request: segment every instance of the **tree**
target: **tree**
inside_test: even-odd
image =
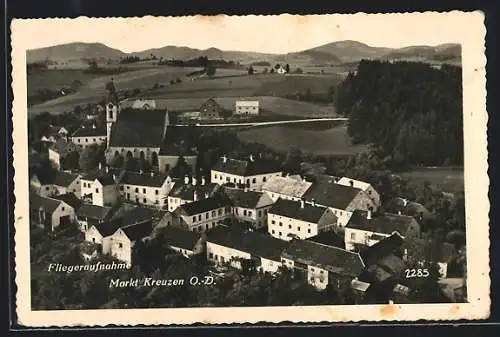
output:
[[[281,68],[281,66],[278,62],[276,65],[275,63],[274,69],[279,70],[277,69]]]
[[[212,77],[215,75],[216,71],[216,70],[215,66],[211,65],[210,65],[206,68],[206,72],[207,76]]]
[[[170,171],[170,175],[173,177],[178,178],[182,178],[190,173],[190,170],[188,165],[183,156],[181,154],[178,159],[176,164]]]
[[[94,59],[88,61],[88,70],[93,71],[97,71],[99,69],[97,61]]]
[[[304,71],[300,68],[296,68],[295,71],[296,74],[302,74],[303,72]]]
[[[290,68],[289,64],[286,64],[285,66],[285,70],[288,74],[290,72]]]
[[[252,66],[250,64],[250,67],[248,69],[248,75],[253,75],[254,74],[254,70]]]
[[[263,69],[263,73],[266,74],[270,71],[269,70],[267,67]]]
[[[98,166],[99,162],[104,162],[104,149],[101,145],[93,144],[84,148],[79,159],[79,163],[81,170],[88,171]]]
[[[78,91],[81,87],[84,84],[79,80],[73,80],[70,87],[72,91]]]
[[[299,147],[292,147],[288,150],[285,161],[283,163],[283,170],[285,173],[292,174],[296,174],[300,173],[301,169],[300,165],[303,159],[302,153]]]

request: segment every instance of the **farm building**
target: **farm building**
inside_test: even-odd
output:
[[[220,118],[221,116],[222,107],[213,99],[211,98],[204,102],[200,108],[200,119],[211,119]]]
[[[259,115],[259,101],[255,100],[240,100],[235,102],[235,105],[234,114],[238,116],[255,116]]]

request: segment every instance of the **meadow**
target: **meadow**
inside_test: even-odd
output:
[[[417,168],[404,172],[398,174],[404,178],[419,182],[423,182],[427,181],[433,185],[441,189],[445,192],[451,193],[464,191],[464,172],[463,167],[438,167],[434,168],[426,167],[421,168]]]
[[[288,151],[290,147],[299,147],[302,152],[318,155],[353,155],[365,148],[361,145],[353,145],[347,133],[347,127],[344,123],[334,122],[315,122],[311,123],[302,123],[298,124],[251,128],[239,132],[238,135],[241,141],[249,143],[261,143],[279,152],[284,152]]]

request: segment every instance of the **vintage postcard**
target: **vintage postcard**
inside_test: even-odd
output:
[[[320,15],[143,17],[137,18],[15,19],[12,23],[13,148],[15,207],[15,277],[18,324],[33,327],[168,325],[240,323],[244,324],[292,322],[299,323],[484,319],[490,315],[489,217],[484,13],[455,11],[446,13]]]

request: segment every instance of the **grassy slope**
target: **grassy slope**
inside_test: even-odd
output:
[[[432,184],[443,189],[443,191],[452,193],[464,190],[464,173],[463,168],[445,168],[417,168],[413,170],[401,173],[398,174],[405,178],[412,180],[421,182],[428,181]]]

